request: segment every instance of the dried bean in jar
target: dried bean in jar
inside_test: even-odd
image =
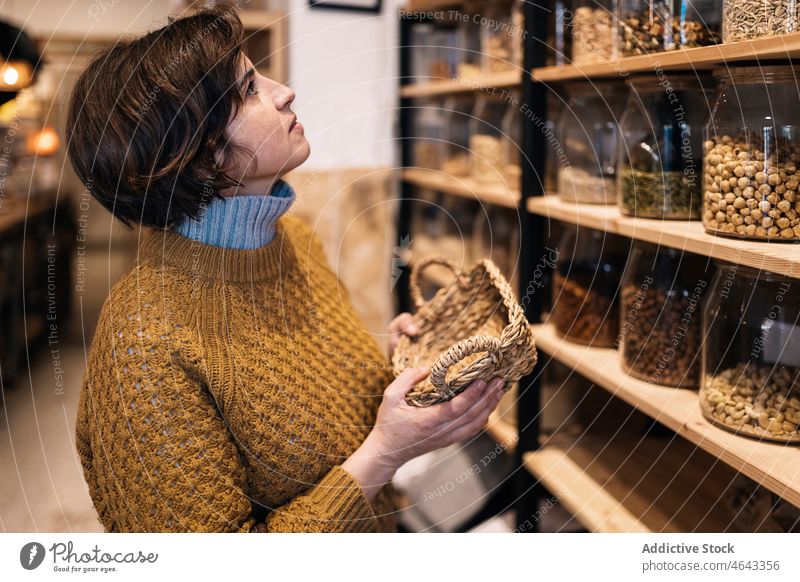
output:
[[[797,30],[800,13],[800,4],[795,0],[723,0],[723,39],[725,43],[764,37],[770,37],[790,33]]]
[[[593,2],[575,9],[571,24],[572,28],[572,37],[573,63],[580,64],[606,62],[613,58],[613,41],[615,32],[612,22],[612,15],[609,9],[598,6],[593,6]]]
[[[677,295],[672,298],[650,280],[650,284],[624,284],[621,293],[622,329],[620,334],[623,365],[628,373],[651,383],[679,387],[698,387],[700,377],[700,316],[698,306],[699,297]]]
[[[757,141],[743,136],[737,137],[722,135],[705,141],[704,178],[704,201],[703,220],[706,230],[713,233],[744,238],[791,241],[800,239],[800,202],[797,197],[800,180],[800,147],[786,140],[775,140],[768,155],[757,146]]]
[[[742,363],[735,366],[707,376],[700,394],[701,411],[708,420],[725,429],[753,437],[784,442],[800,442],[800,384],[798,380],[799,370],[788,367],[759,366]]]
[[[621,208],[622,212],[633,216],[651,218],[682,219],[700,218],[701,200],[696,188],[684,172],[671,171],[659,172],[648,172],[628,168],[620,171]]]
[[[557,332],[571,341],[596,347],[614,347],[618,328],[618,306],[598,290],[585,287],[576,281],[555,273],[556,299],[557,303],[551,314],[551,320]]]

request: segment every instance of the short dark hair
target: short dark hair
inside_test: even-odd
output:
[[[67,122],[68,153],[74,169],[92,195],[127,226],[138,224],[159,228],[170,227],[188,217],[197,218],[210,198],[218,196],[220,190],[240,184],[223,170],[242,148],[229,142],[226,131],[227,123],[243,104],[237,81],[244,35],[242,24],[235,10],[229,6],[218,6],[181,18],[170,18],[167,25],[128,42],[118,42],[95,57],[78,78],[70,100]],[[213,154],[221,152],[223,162],[218,167]]]

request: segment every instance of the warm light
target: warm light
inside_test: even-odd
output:
[[[29,63],[22,61],[8,61],[0,65],[0,90],[4,91],[13,90],[19,90],[30,85],[32,78],[32,69]]]
[[[60,140],[56,131],[51,127],[45,127],[40,130],[33,133],[26,138],[26,149],[29,155],[47,156],[56,153],[60,144]]]
[[[7,66],[3,72],[3,80],[6,85],[16,85],[19,80],[19,71],[11,65]]]

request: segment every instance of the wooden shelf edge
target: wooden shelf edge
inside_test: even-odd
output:
[[[693,445],[680,439],[627,435],[584,434],[576,437],[558,434],[545,441],[541,449],[523,454],[524,465],[588,530],[600,532],[720,532],[734,529],[735,516],[725,500],[736,488],[735,472]]]
[[[509,208],[517,208],[520,194],[501,185],[483,184],[467,177],[454,177],[437,170],[433,170],[418,168],[407,168],[402,171],[402,179],[407,182],[418,186],[486,203],[493,204]]]
[[[494,410],[490,416],[486,426],[486,433],[508,453],[513,453],[516,449],[517,443],[519,439],[517,428],[506,421],[502,420],[498,411]]]
[[[750,60],[785,59],[800,56],[800,33],[792,33],[786,35],[725,44],[655,53],[639,56],[620,58],[610,62],[581,65],[550,66],[533,69],[531,74],[534,81],[545,82],[557,82],[588,78],[623,77],[633,73],[658,70],[685,69],[691,70],[712,68],[726,63]]]
[[[552,325],[540,324],[532,327],[538,349],[546,353],[617,397],[666,426],[684,438],[793,504],[800,507],[800,447],[751,439],[717,428],[703,418],[695,391],[658,386],[634,378],[622,372],[616,350],[592,348],[564,341],[554,331]]]
[[[20,198],[10,198],[6,201],[0,204],[0,235],[3,235],[39,218],[41,214],[54,209],[57,203],[57,198],[48,194],[31,197],[27,200]]]
[[[400,96],[407,98],[418,98],[444,96],[454,94],[475,92],[495,88],[513,88],[521,85],[521,71],[513,70],[496,73],[486,73],[473,76],[416,83],[400,86]]]
[[[622,216],[615,206],[564,203],[557,195],[529,197],[527,204],[528,211],[541,216],[624,236],[633,239],[662,245],[693,253],[797,278],[800,278],[800,244],[793,243],[752,241],[729,238],[706,233],[700,221],[667,221],[648,219],[640,219]]]
[[[287,24],[288,17],[286,13],[279,11],[240,9],[238,14],[242,22],[243,28],[247,31],[260,30],[269,28],[277,25],[284,26]]]
[[[616,499],[605,490],[603,486],[595,481],[579,466],[573,462],[562,448],[551,446],[546,446],[536,451],[523,454],[523,461],[527,470],[558,498],[560,502],[575,519],[590,531],[606,533],[649,533],[652,531],[642,523]]]

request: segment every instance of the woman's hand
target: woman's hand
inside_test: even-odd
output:
[[[462,392],[449,401],[424,408],[411,406],[405,400],[405,394],[418,382],[428,376],[430,368],[408,368],[393,381],[385,391],[373,429],[357,451],[343,463],[343,468],[352,474],[362,486],[368,498],[372,499],[379,489],[389,481],[399,467],[408,461],[423,454],[449,445],[476,434],[486,425],[490,413],[495,409],[503,395],[504,379],[495,377],[488,383],[480,380],[473,382]]]
[[[404,312],[395,317],[389,324],[388,328],[390,333],[389,342],[389,359],[391,359],[398,342],[401,335],[406,335],[412,337],[416,336],[419,332],[419,328],[415,322],[412,313]]]

